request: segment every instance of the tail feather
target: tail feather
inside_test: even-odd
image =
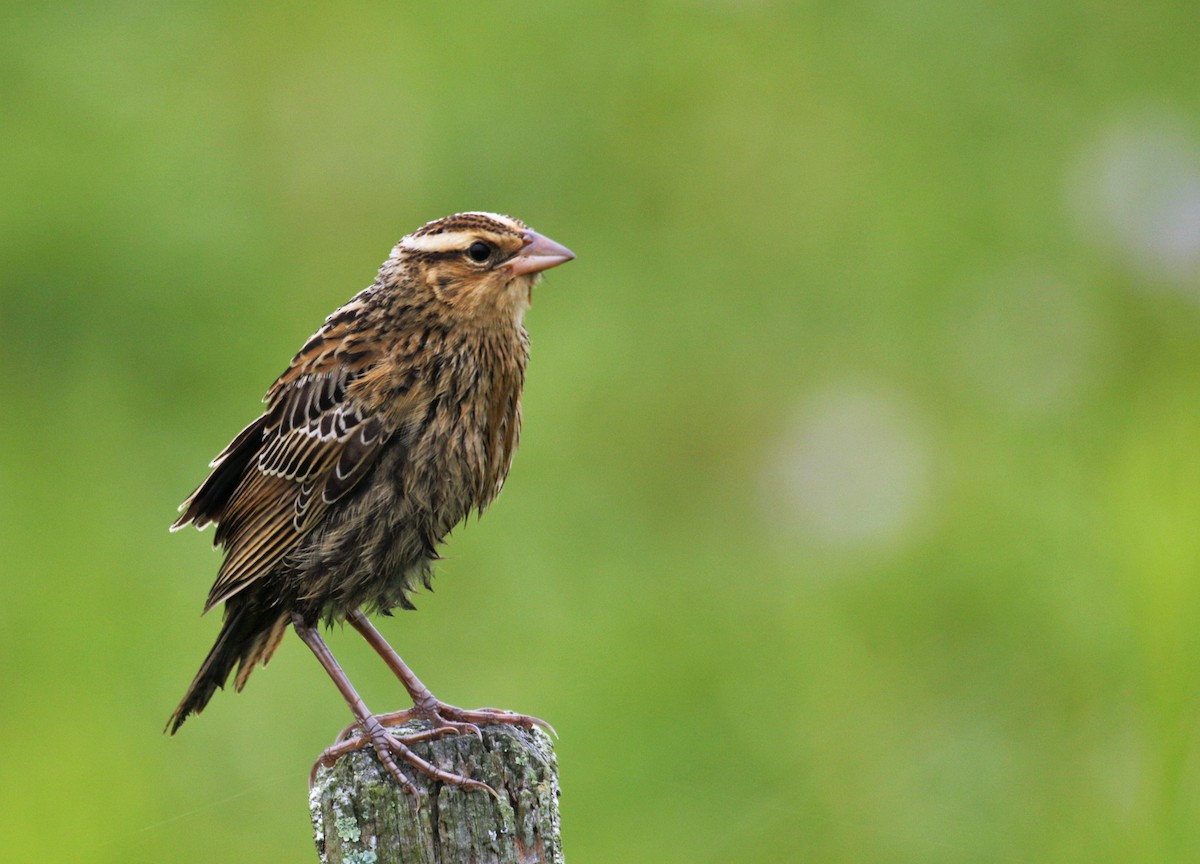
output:
[[[290,617],[273,612],[265,614],[246,605],[226,607],[225,619],[217,639],[190,685],[184,697],[167,722],[165,731],[174,734],[190,714],[200,714],[218,688],[223,689],[235,665],[239,668],[235,681],[235,689],[240,692],[257,663],[266,664],[274,653],[286,631]]]

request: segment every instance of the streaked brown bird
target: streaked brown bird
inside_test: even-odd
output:
[[[180,507],[182,514],[172,527],[216,525],[215,541],[226,553],[204,611],[224,603],[224,626],[167,726],[172,735],[190,714],[199,713],[236,668],[235,688],[241,690],[255,666],[270,659],[290,625],[311,649],[350,706],[355,721],[317,762],[328,764],[345,752],[369,745],[400,784],[415,794],[397,759],[448,784],[488,790],[484,783],[443,771],[417,756],[408,746],[414,740],[447,733],[480,735],[477,724],[500,723],[549,727],[537,718],[496,709],[463,710],[437,700],[370,623],[366,613],[413,607],[409,595],[421,584],[428,588],[439,543],[472,509],[481,513],[502,489],[518,441],[529,340],[522,320],[542,271],[573,259],[573,253],[508,216],[471,211],[433,221],[401,239],[371,285],[327,318],[265,395],[265,413],[240,432],[213,461],[211,474]],[[379,716],[368,710],[321,637],[317,626],[345,620],[358,630],[408,690],[413,708]],[[431,731],[407,738],[389,733],[385,727],[413,719],[428,720]]]

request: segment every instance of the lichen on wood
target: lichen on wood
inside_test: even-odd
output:
[[[401,788],[379,763],[370,746],[343,756],[332,768],[319,768],[309,800],[318,853],[325,864],[563,864],[558,811],[559,787],[556,760],[549,736],[539,729],[528,730],[510,725],[482,726],[483,741],[471,736],[447,736],[412,746],[416,754],[448,771],[483,781],[497,791],[498,797],[483,791],[448,786],[401,764],[421,793],[420,800]],[[427,730],[427,724],[411,723],[395,728],[397,735]]]

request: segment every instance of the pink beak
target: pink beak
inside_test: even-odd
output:
[[[567,248],[532,230],[527,230],[524,235],[525,245],[521,252],[509,261],[508,265],[513,275],[523,275],[542,271],[574,259],[574,254]]]

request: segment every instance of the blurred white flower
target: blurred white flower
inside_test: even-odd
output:
[[[901,538],[925,506],[929,488],[929,440],[900,394],[844,382],[806,401],[765,467],[763,482],[768,515],[777,531],[792,534],[802,531],[830,545],[852,547],[890,542]]]
[[[1172,114],[1147,112],[1115,120],[1083,154],[1068,177],[1068,201],[1076,219],[1095,244],[1116,249],[1131,267],[1144,277],[1169,280],[1194,293],[1200,286],[1200,144],[1195,130]]]

